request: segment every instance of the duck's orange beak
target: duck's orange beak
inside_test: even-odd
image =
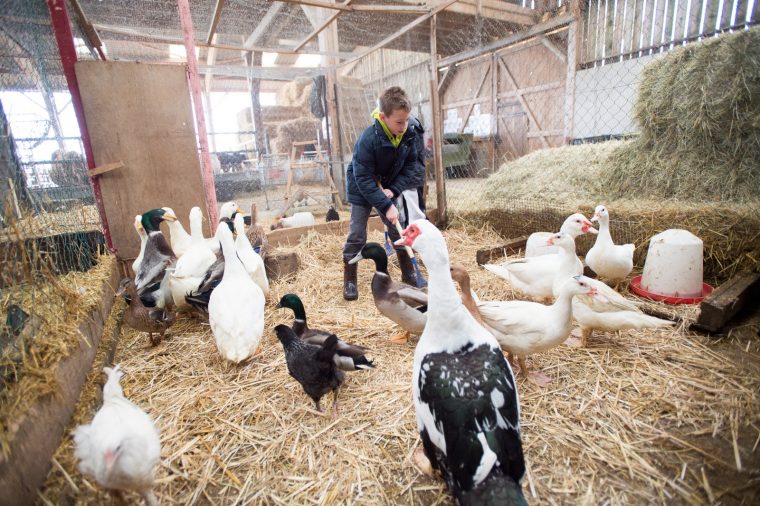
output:
[[[583,233],[587,233],[598,234],[598,230],[594,228],[592,222],[585,219],[582,225],[582,231]],[[595,214],[591,221],[596,220],[598,221],[598,216]]]

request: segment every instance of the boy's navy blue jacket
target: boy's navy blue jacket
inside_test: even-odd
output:
[[[361,135],[354,146],[353,157],[347,168],[347,199],[352,205],[371,206],[384,214],[393,203],[377,186],[378,179],[383,187],[392,191],[395,199],[404,190],[417,187],[421,180],[417,160],[418,156],[416,144],[418,132],[413,126],[411,121],[398,147],[394,147],[377,119]]]

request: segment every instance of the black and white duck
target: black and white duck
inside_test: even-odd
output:
[[[436,227],[426,220],[417,220],[410,225],[396,244],[410,246],[419,253],[429,272],[429,299],[426,325],[415,350],[413,369],[413,397],[419,430],[425,453],[434,468],[441,472],[452,494],[460,504],[526,504],[520,485],[525,469],[521,438],[519,401],[513,373],[496,340],[471,314],[462,302],[451,277],[446,241]]]
[[[177,259],[172,249],[160,229],[161,221],[171,222],[177,219],[174,215],[168,212],[163,208],[157,208],[142,214],[141,225],[148,235],[142,260],[135,274],[135,284],[137,292],[146,307],[164,307],[172,302],[168,285],[167,268],[172,267]]]

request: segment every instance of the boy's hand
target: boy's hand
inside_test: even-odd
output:
[[[383,193],[390,199],[393,199],[393,193],[391,190],[387,189],[382,189]]]
[[[399,212],[395,205],[391,205],[386,212],[385,216],[391,224],[395,224],[397,221],[399,217]],[[386,191],[388,190],[383,190]]]

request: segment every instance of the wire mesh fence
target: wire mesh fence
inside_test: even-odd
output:
[[[52,28],[46,1],[2,1],[0,28],[0,223],[0,407],[0,460],[8,456],[8,442],[19,413],[38,398],[51,393],[54,384],[53,367],[81,343],[81,336],[77,331],[81,315],[96,302],[100,287],[86,282],[96,265],[101,265],[101,253],[105,251],[100,219],[95,207],[81,141]],[[92,53],[83,42],[83,34],[75,28],[78,58],[91,59]]]

